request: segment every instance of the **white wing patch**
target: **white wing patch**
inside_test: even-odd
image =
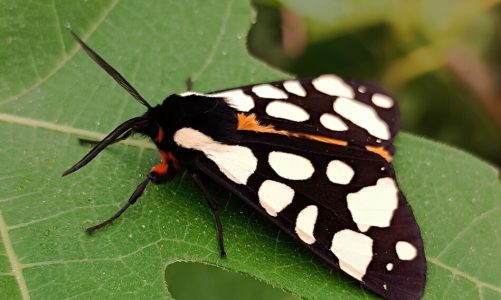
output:
[[[238,184],[247,184],[247,180],[255,171],[257,167],[257,159],[249,148],[236,145],[226,145],[214,140],[201,132],[192,128],[181,128],[174,133],[174,141],[180,146],[184,148],[197,150],[202,152],[217,165],[220,171],[228,178]]]
[[[325,113],[321,115],[320,119],[320,123],[326,128],[335,131],[345,131],[349,129],[349,127],[338,117],[332,114],[328,113]]]
[[[287,99],[288,97],[286,93],[280,89],[269,84],[259,84],[261,85],[256,85],[252,87],[252,91],[258,96],[262,98],[277,99]]]
[[[377,138],[387,140],[391,137],[388,125],[378,115],[374,108],[361,102],[355,100],[342,97],[338,97],[334,102],[333,109],[340,115],[366,130],[372,135]]]
[[[388,109],[394,106],[394,100],[390,97],[386,95],[382,94],[376,93],[374,95],[373,93],[371,100],[373,103],[375,105],[382,108]]]
[[[323,75],[316,78],[312,80],[313,87],[319,91],[328,95],[335,96],[345,97],[350,98],[354,98],[355,95],[352,87],[348,84],[344,82],[341,78],[337,76],[332,74]]]
[[[268,214],[274,217],[291,203],[295,194],[292,188],[282,183],[276,181],[270,180],[265,180],[261,185],[258,191],[258,195],[261,206],[265,209]]]
[[[330,181],[334,183],[339,184],[345,185],[349,184],[353,177],[355,173],[353,169],[347,164],[339,160],[333,160],[328,164],[326,174]]]
[[[389,227],[394,213],[398,206],[398,189],[393,179],[389,177],[378,179],[376,185],[362,188],[358,192],[347,194],[347,203],[353,219],[360,231],[365,232],[372,226],[381,227]]]
[[[404,241],[401,241],[397,242],[395,247],[397,255],[398,256],[400,260],[407,260],[405,261],[413,260],[417,255],[417,250],[413,245],[408,242]]]
[[[314,168],[311,162],[307,159],[301,156],[294,154],[276,151],[274,151],[269,154],[268,160],[270,165],[277,174],[283,178],[291,180],[305,180],[310,178],[314,172]]]
[[[236,89],[234,90],[230,90],[222,92],[211,94],[207,94],[204,96],[213,97],[219,97],[224,98],[227,104],[232,107],[239,111],[246,112],[250,111],[255,105],[253,98],[251,96],[247,95],[240,89]]]
[[[297,105],[288,102],[280,101],[271,101],[266,107],[266,112],[269,116],[278,118],[285,119],[297,122],[302,122],[308,120],[310,117],[308,113],[301,107]]]
[[[331,249],[330,249],[339,260],[339,265],[342,270],[353,277],[361,281],[367,270],[368,266],[372,260],[373,254],[372,247],[373,249],[373,240],[369,237],[363,234],[348,229],[344,229],[336,233],[333,238]]]
[[[286,90],[290,93],[294,94],[298,96],[304,97],[307,95],[306,91],[302,86],[300,82],[296,80],[289,80],[284,82],[283,81],[283,85]]]
[[[313,244],[316,240],[313,233],[315,225],[318,215],[318,207],[314,205],[310,205],[300,211],[297,217],[296,222],[295,230],[300,239],[304,242],[308,244]]]
[[[205,94],[200,93],[192,91],[186,91],[177,95],[180,95],[178,96],[186,97],[191,95],[206,96]]]

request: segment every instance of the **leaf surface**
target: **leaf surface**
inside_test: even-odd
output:
[[[0,22],[0,38],[8,46],[0,48],[0,203],[0,290],[8,299],[87,298],[170,298],[163,279],[166,265],[179,261],[198,261],[245,273],[305,298],[365,299],[375,297],[353,281],[330,269],[227,192],[216,191],[224,206],[221,215],[224,226],[228,257],[223,260],[219,258],[213,219],[200,193],[186,176],[179,176],[165,185],[149,187],[142,199],[112,226],[91,236],[85,234],[84,229],[107,217],[121,205],[158,158],[150,144],[137,140],[111,147],[87,167],[67,178],[61,178],[61,173],[89,150],[77,144],[77,137],[98,138],[126,119],[141,114],[144,110],[97,67],[72,41],[67,29],[71,28],[116,68],[153,104],[161,102],[167,94],[184,91],[186,78],[192,77],[195,90],[207,91],[289,77],[255,60],[246,52],[245,39],[254,15],[248,2],[235,0],[170,2],[66,1],[23,3],[1,0],[0,9],[9,13]],[[402,133],[397,140],[398,153],[394,161],[400,184],[413,208],[423,233],[429,263],[426,299],[462,297],[492,299],[501,297],[501,269],[496,262],[501,248],[501,190],[496,170],[487,164],[458,150]]]

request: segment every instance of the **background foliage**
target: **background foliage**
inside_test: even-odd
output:
[[[331,72],[335,72],[350,78],[369,78],[382,84],[399,99],[403,117],[403,128],[408,131],[469,150],[496,164],[501,164],[501,7],[499,0],[446,0],[442,1],[426,0],[399,1],[383,0],[368,1],[356,0],[287,0],[281,1],[257,0],[259,10],[258,21],[251,32],[250,47],[253,52],[268,62],[294,74],[305,76]]]
[[[256,16],[248,2],[240,0],[168,2],[100,1],[94,0],[17,2],[0,0],[0,141],[0,293],[7,299],[112,298],[170,298],[165,282],[194,282],[194,276],[171,279],[167,265],[182,261],[201,262],[251,276],[304,298],[366,299],[374,297],[351,280],[331,270],[238,201],[223,191],[216,191],[224,204],[222,214],[229,257],[219,260],[212,216],[192,183],[182,174],[166,185],[149,188],[140,202],[115,224],[91,237],[84,235],[83,229],[107,217],[122,203],[148,170],[158,159],[150,144],[136,140],[112,147],[79,173],[63,179],[59,175],[87,151],[75,142],[78,137],[98,138],[124,120],[142,113],[142,108],[90,61],[71,39],[67,29],[72,29],[116,67],[153,103],[159,103],[167,94],[183,91],[186,78],[192,77],[195,90],[206,91],[289,77],[251,57],[247,52],[246,35]],[[430,299],[462,297],[493,299],[501,297],[501,268],[496,264],[501,237],[500,185],[497,172],[493,167],[463,152],[407,134],[401,134],[397,140],[398,153],[394,160],[399,182],[414,210],[423,232],[429,264],[426,297]],[[458,92],[443,67],[412,73],[406,66],[424,67],[410,59],[431,41],[440,41],[433,29],[416,31],[431,21],[408,18],[410,35],[388,20],[388,13],[405,20],[398,11],[377,9],[381,5],[392,7],[388,1],[366,8],[359,2],[338,1],[344,8],[324,8],[322,12],[342,11],[341,16],[317,15],[300,1],[281,3],[267,3],[256,19],[269,15],[263,22],[278,22],[277,14],[284,7],[301,13],[309,37],[302,55],[274,60],[275,64],[299,74],[334,71],[350,77],[377,79],[400,97],[406,127],[423,122],[425,127],[435,120],[426,113],[439,113],[420,102],[451,101],[448,107],[440,104],[442,115],[452,114],[461,101],[472,105],[456,118],[464,122],[483,114],[482,109],[472,103],[466,89]],[[491,2],[486,1],[478,11],[479,30],[473,45],[488,54],[494,47],[488,42],[494,31]],[[272,54],[285,51],[275,30],[255,36],[260,27],[255,26],[250,43],[252,50],[258,45]],[[228,291],[248,291],[242,284],[260,292],[263,297],[292,297],[273,290],[264,291],[254,283],[230,283]],[[496,146],[495,128],[479,130],[489,138],[484,149]],[[424,10],[421,16],[436,15],[438,24],[449,24],[443,16],[444,10]],[[206,284],[201,295],[218,292],[217,285]],[[443,58],[431,49],[424,57],[434,61]],[[436,132],[459,132],[453,124]],[[327,55],[310,55],[325,45]],[[207,276],[207,280],[227,276],[216,273]],[[476,138],[466,130],[460,136]],[[463,125],[472,130],[482,125]],[[356,23],[349,15],[359,14]],[[356,41],[368,47],[353,46]],[[188,270],[178,268],[174,274]],[[328,4],[319,1],[315,7]]]

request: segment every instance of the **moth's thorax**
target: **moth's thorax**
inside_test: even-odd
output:
[[[237,128],[237,111],[231,108],[222,98],[208,97],[197,95],[181,96],[173,94],[167,97],[163,103],[152,108],[146,112],[145,116],[151,118],[156,127],[154,131],[147,134],[160,150],[169,151],[177,147],[173,138],[176,132],[183,128],[192,128],[202,132],[218,140],[223,141],[228,140],[234,133]]]

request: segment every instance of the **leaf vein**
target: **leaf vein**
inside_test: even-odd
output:
[[[29,87],[24,89],[15,95],[13,95],[0,102],[0,106],[10,102],[18,99],[29,93],[44,83],[53,76],[78,52],[79,48],[76,47],[71,50],[68,55],[65,55],[61,61],[57,64],[56,64],[52,70],[50,70],[46,76],[40,80],[37,80],[33,85]],[[96,31],[98,27],[102,24],[107,17],[110,12],[111,12],[118,2],[118,0],[113,0],[109,8],[107,8],[97,21],[91,28],[87,33],[82,35],[83,39],[85,40]]]
[[[6,255],[11,265],[11,268],[18,285],[19,289],[21,293],[22,299],[30,299],[29,291],[27,287],[25,279],[22,272],[22,266],[18,259],[13,247],[9,234],[8,228],[3,216],[3,215],[0,209],[0,233],[1,239],[5,249]]]
[[[58,29],[59,37],[59,41],[61,44],[61,49],[63,53],[63,55],[66,55],[66,48],[63,37],[63,32],[62,32],[60,20],[59,15],[55,1],[56,0],[53,0],[52,5],[52,7],[54,11],[56,23],[56,25]]]
[[[501,294],[501,288],[477,279],[472,276],[446,264],[440,261],[438,258],[427,256],[427,260],[432,263],[450,272],[455,276],[460,276],[476,285],[479,289],[483,287],[488,288]]]
[[[100,140],[104,138],[105,134],[100,133],[93,131],[76,128],[70,126],[62,125],[45,121],[37,120],[8,114],[4,114],[0,113],[0,121],[13,124],[22,125],[35,128],[40,128],[68,134],[82,136],[96,139]],[[153,144],[146,142],[142,141],[128,140],[119,142],[126,145],[133,146],[140,148],[151,149],[156,149]]]
[[[482,221],[489,215],[494,212],[501,210],[501,207],[496,207],[498,208],[491,209],[484,212],[472,219],[472,220],[468,226],[464,226],[461,231],[458,232],[439,253],[437,256],[438,259],[440,259],[442,255],[446,253],[449,248],[473,226]]]
[[[231,10],[233,4],[233,0],[228,0],[226,8],[222,20],[221,27],[208,56],[199,71],[195,72],[191,78],[193,82],[203,73],[212,62],[215,56],[217,50],[221,46],[222,39],[226,30]]]

